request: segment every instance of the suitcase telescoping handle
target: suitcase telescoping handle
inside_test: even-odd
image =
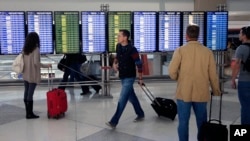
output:
[[[211,119],[212,109],[213,94],[212,92],[211,92],[210,106],[209,115],[209,122],[215,121],[219,122],[220,125],[221,123],[221,116],[222,102],[222,93],[220,96],[220,102],[219,106],[220,104],[219,109],[219,119],[218,120],[216,119]]]
[[[151,101],[152,102],[154,102],[155,101],[158,106],[161,106],[159,102],[158,101],[151,92],[146,86],[145,83],[143,83],[140,85],[139,81],[138,83],[141,87],[144,92]]]
[[[52,69],[50,66],[48,69],[48,87],[49,91],[53,89],[53,82]]]

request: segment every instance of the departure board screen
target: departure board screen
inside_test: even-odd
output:
[[[152,12],[148,11],[142,12],[136,11],[138,12],[134,12],[133,23],[134,21],[134,45],[140,53],[141,52],[151,52],[156,51],[156,12]]]
[[[88,12],[84,11],[86,12],[81,12],[82,33],[82,51],[88,53],[98,53],[106,51],[106,38],[105,25],[105,12]]]
[[[1,54],[19,54],[22,50],[24,44],[25,38],[25,13],[21,11],[17,11],[13,12],[9,11],[0,11],[0,40]]]
[[[207,38],[206,42],[206,46],[211,49],[214,50],[225,50],[227,47],[227,39],[228,21],[228,12],[207,12],[207,25],[207,34],[206,38]]]
[[[57,54],[68,53],[78,53],[80,52],[79,39],[79,12],[77,11],[67,11],[69,12],[63,11],[56,11],[54,12],[55,24],[55,35],[56,39],[55,43],[56,45],[56,52]]]
[[[40,40],[40,53],[43,54],[52,54],[53,52],[53,34],[52,27],[53,21],[52,16],[52,12],[47,11],[49,12],[43,11],[44,12],[32,11],[28,11],[27,13],[28,29],[28,33],[33,32],[34,32],[38,33]]]
[[[181,13],[179,12],[159,12],[159,51],[173,51],[178,47],[180,46],[180,37],[181,17]]]
[[[199,26],[200,27],[200,31],[198,41],[202,44],[204,44],[204,29],[205,31],[204,21],[205,17],[204,12],[183,12],[183,43],[184,45],[187,41],[186,40],[186,30],[187,26],[191,24],[195,24]]]
[[[108,50],[110,52],[115,52],[116,50],[116,46],[118,42],[117,41],[117,36],[119,32],[120,29],[126,29],[131,32],[131,12],[121,11],[117,12],[113,11],[109,11],[111,12],[108,12],[108,47],[109,45]]]

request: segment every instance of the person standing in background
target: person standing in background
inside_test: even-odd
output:
[[[29,119],[39,118],[39,116],[35,115],[33,112],[33,97],[36,86],[40,83],[41,77],[41,73],[40,68],[47,68],[52,67],[52,64],[42,64],[40,61],[40,42],[39,35],[35,32],[30,32],[27,36],[25,40],[24,47],[23,46],[24,62],[23,78],[24,82],[24,100],[26,112],[26,118]]]
[[[241,28],[239,36],[239,40],[242,41],[243,44],[239,46],[236,50],[235,57],[235,63],[232,67],[232,78],[231,82],[232,88],[236,89],[236,79],[238,74],[239,74],[238,81],[238,95],[241,106],[241,124],[250,125],[250,111],[249,113],[250,107],[250,72],[244,69],[244,61],[245,63],[250,54],[250,26],[245,27]]]
[[[79,82],[88,80],[87,79],[87,78],[82,75],[84,74],[81,74],[80,69],[81,65],[86,61],[87,61],[87,59],[86,55],[78,53],[74,54],[65,54],[65,56],[66,60],[62,70],[64,72],[63,76],[63,80],[62,78],[61,83],[64,85],[66,85],[68,81],[68,77],[70,76],[69,82],[73,83],[74,81],[75,80]],[[91,92],[89,90],[89,86],[85,86],[80,83],[79,84],[81,85],[82,93],[79,95],[84,95],[91,94]],[[65,90],[66,86],[60,86],[57,88]]]
[[[139,76],[139,83],[141,86],[143,82],[142,79],[142,63],[140,59],[139,54],[137,50],[129,41],[130,33],[128,30],[123,30],[123,29],[119,31],[118,36],[118,43],[116,48],[116,52],[117,54],[116,58],[118,62],[119,77],[121,81],[122,86],[120,96],[115,114],[113,116],[110,121],[106,123],[106,125],[114,129],[117,125],[122,114],[128,101],[130,101],[132,104],[137,115],[137,116],[134,120],[134,122],[143,120],[144,118],[144,112],[141,107],[138,99],[134,91],[133,85],[136,77],[136,67],[137,65]]]
[[[195,114],[198,132],[197,137],[199,141],[200,135],[200,130],[203,123],[207,121],[207,103],[210,98],[210,94],[209,85],[211,85],[213,91],[213,95],[221,95],[218,77],[216,73],[216,65],[213,53],[209,49],[198,42],[199,32],[199,26],[195,25],[189,25],[186,30],[186,36],[187,44],[184,45],[176,49],[174,53],[171,61],[169,65],[169,74],[172,80],[177,80],[177,88],[176,92],[177,104],[178,117],[179,121],[178,130],[179,141],[188,141],[189,137],[189,124],[191,109],[192,106]]]

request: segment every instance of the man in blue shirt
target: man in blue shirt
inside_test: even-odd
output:
[[[241,106],[241,124],[246,124],[250,125],[250,111],[249,113],[250,105],[250,72],[244,70],[244,65],[241,63],[245,62],[250,54],[250,26],[246,27],[241,28],[239,36],[240,42],[241,40],[243,44],[239,46],[236,50],[235,56],[236,60],[235,61],[235,65],[233,66],[232,75],[232,88],[235,88],[236,90],[236,83],[235,81],[238,74],[239,72],[238,83],[238,95]]]

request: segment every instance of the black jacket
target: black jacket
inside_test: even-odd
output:
[[[87,59],[85,55],[83,54],[66,54],[66,64],[69,66],[74,63],[79,63],[80,64],[84,63]]]
[[[121,79],[124,78],[136,77],[136,68],[134,58],[133,60],[132,55],[135,51],[137,54],[137,51],[135,47],[130,44],[129,44],[126,46],[121,46],[121,44],[117,44],[116,50],[118,62],[119,64],[118,71],[119,69],[119,76]]]

